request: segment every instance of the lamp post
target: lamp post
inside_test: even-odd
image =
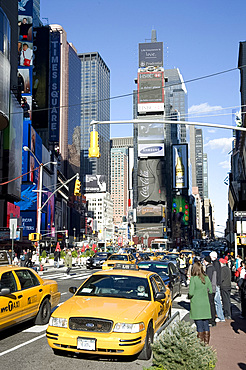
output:
[[[75,246],[75,242],[76,238],[75,234],[76,232],[76,228],[74,226],[73,230],[74,234],[74,248]]]
[[[49,165],[47,164],[52,164],[56,165],[58,163],[50,161],[44,164],[40,162],[36,156],[30,148],[26,146],[23,146],[23,150],[25,151],[29,151],[36,160],[38,162],[39,168],[39,177],[38,188],[37,192],[38,192],[37,212],[37,222],[36,231],[40,236],[41,226],[41,215],[42,197],[42,189],[43,171],[43,167]],[[37,254],[37,262],[39,262],[40,248],[40,242],[38,239]]]

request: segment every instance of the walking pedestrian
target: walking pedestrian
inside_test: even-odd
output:
[[[209,323],[211,326],[215,326],[216,324],[216,320],[215,322],[216,316],[216,311],[214,299],[216,291],[216,284],[217,280],[216,275],[216,271],[212,263],[211,258],[210,256],[205,256],[204,260],[204,264],[206,269],[205,271],[211,282],[212,286],[212,294],[208,293],[209,300],[211,312],[211,320],[210,318]]]
[[[221,294],[224,313],[225,318],[231,320],[231,302],[230,298],[231,286],[231,272],[227,265],[227,260],[222,258],[219,261],[221,265]]]
[[[177,259],[177,263],[180,274],[181,284],[186,286],[187,288],[187,261],[185,255],[182,253],[180,253],[179,257]]]
[[[208,292],[212,295],[212,285],[210,280],[203,270],[203,267],[200,261],[198,261],[193,264],[189,288],[190,308],[190,318],[194,320],[196,325],[197,331],[198,332],[197,337],[206,344],[209,344],[210,337],[209,320],[211,317],[211,312],[209,300],[208,296]]]
[[[246,319],[246,274],[244,278],[241,278],[240,283],[239,290],[241,302],[241,318]]]
[[[54,254],[54,267],[55,267],[59,268],[60,254],[61,250],[59,242],[57,242],[57,244]]]
[[[67,252],[65,258],[65,267],[67,267],[66,273],[69,274],[72,267],[72,254],[70,250],[67,250]]]
[[[221,295],[221,266],[217,258],[217,253],[214,251],[213,250],[210,254],[211,259],[214,267],[216,271],[216,280],[217,278],[216,287],[216,291],[214,299],[217,317],[216,320],[216,322],[223,322],[225,321],[222,304]]]

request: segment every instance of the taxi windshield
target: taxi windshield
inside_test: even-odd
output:
[[[119,260],[128,261],[128,259],[127,255],[112,255],[107,259],[110,260]]]
[[[145,300],[150,301],[151,299],[149,284],[147,279],[132,276],[116,275],[92,275],[80,288],[76,294],[76,296],[88,296],[109,297],[131,299],[141,300]]]

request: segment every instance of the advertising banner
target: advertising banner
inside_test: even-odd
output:
[[[163,67],[163,42],[156,42],[152,43],[140,43],[139,46],[139,67],[141,68],[145,68],[149,66],[159,67]]]
[[[156,72],[138,72],[138,113],[149,112],[164,112],[164,72],[160,71]]]
[[[50,33],[50,70],[49,107],[50,107],[49,112],[49,142],[59,142],[59,134],[60,112],[60,35],[59,31],[54,31]]]
[[[33,0],[18,0],[18,13],[19,15],[23,15],[27,16],[28,15],[32,16],[33,12]]]
[[[36,232],[36,211],[21,211],[22,221],[23,232],[23,236],[27,236],[30,234],[28,233],[32,233]]]
[[[86,175],[85,180],[85,191],[86,193],[93,192],[91,193],[102,192],[106,192],[106,181],[107,177],[104,175]]]
[[[29,157],[30,153],[28,151],[24,151],[23,147],[22,149],[22,175],[25,174],[22,178],[23,183],[24,182],[29,181],[29,173],[27,176],[27,172],[29,172]],[[29,126],[31,125],[31,121],[29,120],[24,120],[23,123],[23,146],[28,146],[29,148]]]
[[[179,145],[174,145],[172,146],[173,158],[173,188],[176,189],[187,189],[188,187],[188,144],[177,144]]]
[[[159,158],[153,159],[140,159],[138,162],[138,201],[139,205],[158,204],[165,204],[166,197],[166,193],[164,183],[164,175],[163,177],[164,169],[164,162]]]
[[[164,143],[160,144],[151,143],[153,144],[146,143],[142,144],[139,143],[138,146],[138,157],[157,157],[164,156]]]
[[[161,205],[155,205],[157,206],[151,205],[147,205],[149,206],[138,206],[137,209],[137,216],[140,217],[161,217],[162,215],[162,210],[163,206]]]

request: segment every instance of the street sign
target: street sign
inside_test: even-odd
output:
[[[246,217],[246,211],[234,211],[234,217]]]
[[[10,239],[16,239],[17,235],[16,236],[17,226],[17,219],[10,219],[9,223],[10,233]]]

